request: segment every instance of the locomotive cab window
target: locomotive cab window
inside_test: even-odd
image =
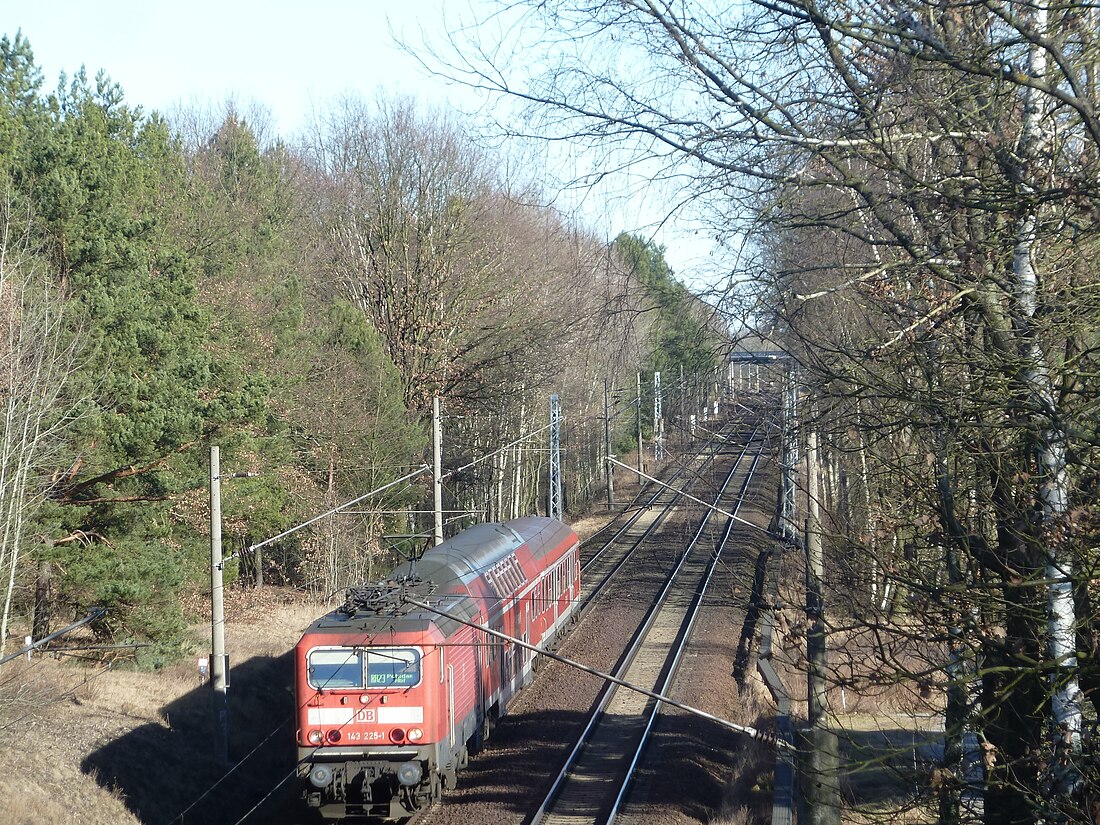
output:
[[[352,649],[314,649],[308,653],[308,681],[310,686],[317,689],[363,688],[363,652]]]

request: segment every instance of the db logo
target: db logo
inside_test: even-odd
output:
[[[361,709],[356,712],[355,721],[359,723],[374,723],[376,720],[375,710],[371,708],[372,709]]]

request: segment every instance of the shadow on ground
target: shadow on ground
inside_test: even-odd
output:
[[[199,825],[233,825],[237,823],[288,823],[306,820],[304,807],[299,807],[294,791],[293,774],[296,756],[294,738],[292,657],[290,652],[278,657],[256,657],[232,669],[228,693],[230,726],[229,745],[231,770],[217,764],[215,757],[213,691],[209,685],[195,689],[161,709],[166,725],[146,724],[94,751],[80,766],[102,786],[120,794],[139,820],[150,825]]]
[[[672,711],[662,714],[655,728],[653,738],[634,780],[628,803],[654,815],[662,809],[674,811],[701,822],[713,820],[729,797],[731,782],[737,785],[740,805],[760,806],[759,766],[750,764],[743,753],[746,743],[743,735],[709,720]],[[734,772],[745,772],[739,784]],[[770,785],[766,801],[770,806]]]
[[[455,822],[484,817],[483,810],[498,810],[511,816],[523,815],[536,806],[568,754],[569,736],[578,734],[586,716],[573,711],[557,710],[541,710],[528,713],[506,716],[495,728],[485,751],[473,758],[468,767],[459,777],[457,792],[444,793],[445,820]]]
[[[839,730],[842,761],[841,789],[848,804],[857,808],[901,813],[921,801],[928,803],[932,773],[936,763],[942,756],[943,732],[932,730],[894,728],[864,731]]]

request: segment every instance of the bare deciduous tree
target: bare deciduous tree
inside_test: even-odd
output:
[[[571,227],[528,185],[513,186],[498,174],[498,169],[453,120],[434,113],[421,115],[411,101],[380,100],[374,107],[350,99],[318,132],[312,153],[325,178],[319,207],[331,242],[330,290],[347,298],[372,322],[402,377],[406,405],[423,416],[433,395],[443,397],[454,455],[470,459],[542,429],[551,392],[567,395],[571,418],[579,422],[595,414],[603,399],[596,396],[605,376],[636,362],[639,352],[632,314],[622,310],[631,303],[627,276],[606,245]],[[527,442],[477,470],[453,491],[457,505],[498,518],[533,510],[537,500],[539,453]],[[601,473],[599,462],[585,476]]]
[[[33,509],[41,504],[49,489],[49,479],[43,477],[44,469],[52,466],[60,443],[59,435],[67,420],[64,391],[66,380],[75,363],[71,334],[62,323],[64,301],[27,248],[25,234],[20,232],[8,202],[0,212],[0,396],[3,406],[3,423],[0,453],[0,575],[4,590],[3,611],[0,620],[0,652],[4,651],[19,587],[26,585],[32,557],[29,547],[36,541],[27,531]]]

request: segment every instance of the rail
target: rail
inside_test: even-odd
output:
[[[582,612],[601,594],[647,538],[655,532],[684,497],[691,498],[687,491],[700,477],[702,473],[718,454],[719,446],[711,444],[711,449],[697,453],[692,464],[680,467],[670,481],[676,482],[689,470],[693,475],[678,489],[668,484],[661,484],[641,508],[636,511],[583,565],[582,588],[578,608]],[[630,529],[636,526],[648,514],[653,517],[644,523],[641,534],[630,538],[629,547],[617,555],[613,551]],[[662,499],[666,499],[661,504],[661,509],[654,515],[651,508]]]
[[[682,632],[669,667],[660,683],[659,692],[667,694],[677,673],[711,583],[714,572],[728,543],[735,523],[733,519],[728,519],[721,538],[707,566],[702,585],[698,589],[689,610],[686,624]],[[607,820],[608,825],[614,821],[626,798],[634,772],[648,744],[650,736],[661,710],[660,705],[655,704],[651,709],[645,729],[636,749],[625,779],[613,805]],[[752,462],[740,486],[734,508],[734,515],[739,511],[747,490],[761,458],[761,453],[757,452],[752,458]],[[735,465],[718,495],[723,494],[737,469]],[[716,512],[708,509],[701,526],[700,536],[708,518]]]

